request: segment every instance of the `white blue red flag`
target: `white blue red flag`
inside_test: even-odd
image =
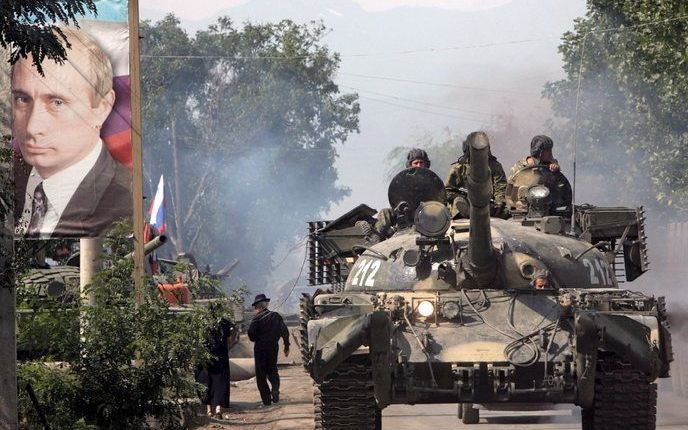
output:
[[[149,211],[150,215],[150,225],[156,228],[159,234],[163,234],[166,230],[165,213],[164,190],[164,177],[161,175],[157,190]]]

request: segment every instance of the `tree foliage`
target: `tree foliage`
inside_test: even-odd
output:
[[[97,12],[95,0],[11,0],[0,3],[0,46],[6,49],[11,48],[10,62],[14,63],[20,58],[26,58],[30,55],[39,72],[42,72],[41,64],[46,57],[50,59],[62,63],[66,58],[66,48],[70,47],[64,35],[59,28],[59,23],[78,26],[77,17]]]
[[[144,24],[143,62],[144,162],[149,182],[156,182],[159,174],[164,173],[170,184],[171,209],[170,232],[177,252],[193,252],[197,259],[218,269],[234,259],[241,260],[237,272],[259,286],[270,268],[270,259],[277,244],[301,234],[306,222],[346,195],[349,191],[336,185],[337,175],[334,165],[337,154],[335,145],[343,143],[351,132],[357,131],[359,107],[356,94],[341,94],[333,80],[340,58],[321,43],[326,29],[317,23],[301,25],[288,21],[271,24],[246,24],[239,28],[228,18],[222,18],[214,25],[192,37],[183,30],[173,15],[153,24]]]
[[[643,194],[645,201],[665,210],[673,208],[684,212],[688,210],[688,154],[685,150],[688,144],[688,113],[684,105],[688,95],[688,53],[684,47],[688,36],[688,3],[681,0],[589,0],[587,14],[575,22],[574,31],[565,33],[559,49],[563,56],[565,79],[547,84],[544,94],[551,100],[556,115],[566,120],[558,128],[569,143],[573,140],[580,68],[580,86],[577,140],[579,151],[578,167],[598,174],[620,191],[613,194],[625,196]]]
[[[197,386],[193,380],[194,367],[209,358],[205,343],[206,337],[220,316],[226,316],[229,310],[226,304],[214,313],[203,307],[193,307],[182,313],[174,313],[151,285],[142,304],[137,305],[134,300],[131,262],[120,262],[121,258],[131,250],[131,243],[123,233],[131,231],[129,226],[119,225],[105,244],[110,253],[106,258],[108,269],[98,273],[87,289],[95,298],[95,306],[81,305],[78,299],[69,301],[51,301],[46,298],[40,299],[19,287],[18,307],[34,309],[33,318],[20,321],[19,338],[26,339],[26,333],[40,334],[41,339],[33,339],[48,355],[34,362],[26,362],[19,365],[20,417],[24,428],[41,428],[37,415],[26,394],[25,385],[30,382],[53,428],[83,428],[94,425],[101,429],[146,428],[156,420],[164,428],[179,428],[180,411],[186,399],[195,397]],[[63,368],[42,364],[55,360],[68,362]],[[194,293],[199,286],[191,283],[190,287]]]

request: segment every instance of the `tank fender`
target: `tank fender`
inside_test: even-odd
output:
[[[380,409],[384,408],[390,404],[392,399],[392,375],[393,371],[392,366],[392,345],[391,341],[392,333],[392,327],[391,320],[387,312],[377,311],[370,314],[370,327],[369,344],[375,395],[378,405]]]
[[[653,380],[659,376],[662,365],[657,344],[656,346],[653,341],[653,330],[632,315],[614,314],[604,314],[586,311],[577,313],[576,322],[576,331],[578,336],[579,326],[584,331],[590,332],[590,325],[593,324],[596,334],[596,342],[598,349],[603,349],[614,353],[619,357],[626,360]]]
[[[313,345],[314,357],[310,371],[313,378],[316,382],[320,382],[340,364],[354,353],[361,345],[370,345],[370,334],[371,322],[375,320],[376,324],[390,324],[384,320],[390,318],[383,312],[374,312],[361,315],[352,315],[324,318],[308,321],[308,332],[309,344]],[[377,342],[375,347],[379,351]],[[377,314],[385,314],[383,316]]]
[[[596,326],[594,320],[587,315],[579,313],[575,318],[576,350],[575,364],[577,372],[577,404],[584,408],[592,407],[594,398],[594,392],[597,356],[599,339]]]

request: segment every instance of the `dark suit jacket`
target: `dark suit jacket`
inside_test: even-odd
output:
[[[97,237],[105,234],[114,221],[124,218],[131,219],[133,214],[132,201],[132,174],[128,169],[113,159],[104,145],[94,166],[86,175],[69,201],[54,230],[51,237],[67,237],[71,238],[88,237]],[[17,152],[14,165],[15,187],[15,221],[19,221],[26,195],[26,187],[31,167],[23,161],[21,154]]]

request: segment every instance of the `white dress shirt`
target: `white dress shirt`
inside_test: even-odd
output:
[[[70,200],[83,180],[95,164],[100,154],[103,145],[100,139],[92,150],[81,160],[65,169],[58,172],[45,179],[40,176],[35,168],[32,169],[27,182],[24,206],[20,224],[22,230],[18,234],[25,234],[31,219],[33,196],[36,188],[42,182],[44,192],[47,198],[48,206],[46,213],[40,228],[40,238],[48,238],[56,228],[61,216]]]

